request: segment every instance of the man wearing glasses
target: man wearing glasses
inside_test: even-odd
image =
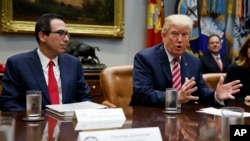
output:
[[[56,14],[47,13],[41,16],[37,21],[35,28],[35,35],[38,43],[38,47],[31,51],[13,56],[7,59],[6,66],[6,70],[3,77],[3,92],[0,98],[0,110],[5,111],[19,111],[26,110],[26,90],[38,90],[42,91],[42,108],[45,109],[45,105],[52,104],[61,104],[85,101],[91,101],[90,90],[84,78],[81,62],[78,58],[65,53],[66,48],[70,37],[62,17]],[[52,82],[51,81],[53,75],[53,86],[50,86]],[[52,69],[49,69],[49,62],[51,63],[50,68]],[[55,92],[54,96],[50,95]],[[49,70],[52,70],[52,75]]]

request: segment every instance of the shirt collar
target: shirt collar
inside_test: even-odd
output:
[[[38,46],[37,52],[41,62],[42,66],[46,68],[47,67],[50,60],[50,59],[43,54],[39,48]],[[55,66],[58,66],[58,56],[57,56],[53,59],[51,60],[53,61]]]
[[[214,58],[215,60],[217,57],[221,58],[219,53],[218,55],[212,54],[212,55]]]

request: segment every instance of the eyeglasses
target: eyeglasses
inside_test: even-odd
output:
[[[70,38],[70,34],[66,31],[62,30],[57,30],[59,31],[52,31],[49,33],[54,33],[59,35],[60,38],[65,38],[67,36],[69,38]]]
[[[189,33],[185,32],[184,33],[180,33],[173,31],[174,32],[170,32],[170,36],[174,38],[180,37],[179,36],[180,34],[182,38],[189,38]]]

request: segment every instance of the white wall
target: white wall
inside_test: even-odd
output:
[[[108,38],[92,38],[80,37],[76,38],[72,37],[71,39],[75,39],[85,43],[93,46],[97,46],[100,48],[100,52],[96,51],[96,54],[102,63],[106,64],[108,66],[122,65],[133,64],[133,58],[136,52],[146,47],[146,30],[147,0],[124,0],[125,12],[124,11],[125,23],[125,33],[124,38],[120,39]],[[35,36],[29,35],[1,34],[0,35],[0,63],[6,63],[7,58],[15,54],[31,50],[37,47],[37,43],[35,39]]]

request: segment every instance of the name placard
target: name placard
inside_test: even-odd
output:
[[[161,133],[160,132],[159,127],[149,127],[147,128],[143,128],[125,129],[113,130],[95,131],[83,132],[79,132],[78,139],[78,141],[86,141],[90,140],[100,141],[139,141],[162,141]]]
[[[114,108],[112,109],[89,109],[75,110],[74,118],[76,119],[75,128],[75,130],[89,130],[100,129],[115,128],[122,127],[126,119],[126,118],[122,109],[123,108]]]

